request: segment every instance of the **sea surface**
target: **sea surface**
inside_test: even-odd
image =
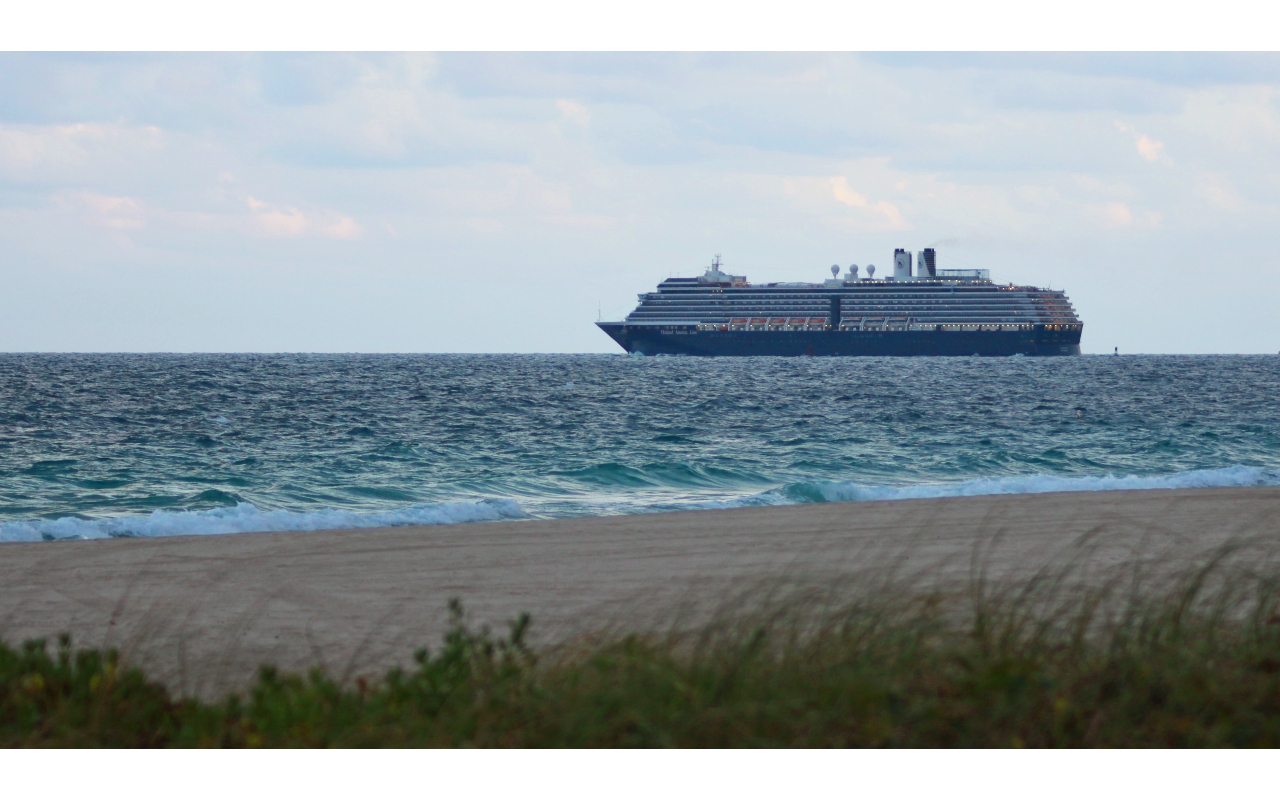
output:
[[[698,358],[595,355],[39,355],[0,355],[0,541],[223,533],[640,513],[686,509],[1003,493],[1280,484],[1280,356],[1089,356],[1074,358]]]

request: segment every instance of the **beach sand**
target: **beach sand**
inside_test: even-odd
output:
[[[966,576],[979,567],[996,577],[1013,577],[1085,552],[1088,570],[1138,557],[1199,553],[1234,538],[1280,538],[1280,487],[1033,494],[828,504],[440,526],[11,544],[0,545],[0,636],[10,643],[69,632],[80,646],[110,646],[179,692],[211,697],[246,686],[262,662],[293,671],[321,665],[336,676],[379,675],[394,663],[406,664],[417,647],[437,647],[447,624],[447,601],[461,598],[471,621],[499,628],[523,611],[532,614],[534,644],[550,644],[608,625],[643,628],[671,622],[680,612],[730,597],[735,590],[787,577],[818,581],[894,564],[905,573]]]

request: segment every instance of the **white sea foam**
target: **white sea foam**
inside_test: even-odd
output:
[[[790,498],[781,490],[775,490],[766,492],[731,498],[696,502],[689,506],[689,510],[708,510],[783,505],[792,505],[807,501]]]
[[[903,499],[1006,494],[1142,489],[1169,489],[1269,485],[1280,485],[1280,472],[1243,466],[1234,466],[1229,468],[1199,470],[1161,475],[1087,476],[1071,477],[1040,474],[1036,475],[983,478],[950,484],[932,484],[901,486],[875,486],[852,482],[817,482],[789,487],[801,494],[809,486],[828,502]]]
[[[1241,466],[1227,468],[1189,471],[1164,475],[1090,476],[1069,477],[1043,474],[985,478],[953,483],[904,485],[874,485],[852,481],[808,482],[792,484],[765,492],[728,499],[699,502],[689,507],[699,509],[719,509],[826,502],[846,502],[1010,494],[1023,494],[1057,492],[1081,492],[1136,489],[1165,489],[1280,485],[1280,471]]]
[[[488,499],[480,501],[420,505],[371,514],[330,508],[311,512],[261,511],[249,503],[204,511],[158,511],[146,516],[86,520],[68,517],[54,520],[34,520],[0,525],[0,542],[214,534],[252,532],[446,524],[524,518],[529,516],[519,504],[509,499]],[[719,509],[792,504],[1058,492],[1280,485],[1280,471],[1241,466],[1224,468],[1190,471],[1163,475],[1081,476],[1032,475],[983,478],[954,483],[889,486],[843,481],[797,483],[747,496],[673,504],[656,501],[661,509]],[[617,506],[594,508],[595,513],[617,513]],[[647,509],[630,503],[630,512],[659,509]],[[568,513],[583,513],[581,507]]]
[[[385,512],[363,513],[334,509],[300,512],[277,510],[263,511],[248,503],[202,511],[156,511],[147,516],[107,518],[86,520],[70,517],[48,520],[33,520],[0,525],[0,542],[37,541],[44,539],[96,539],[114,537],[149,537],[296,530],[312,530],[410,525],[433,525],[523,518],[528,516],[516,502],[505,499],[487,499],[483,501],[417,505]]]

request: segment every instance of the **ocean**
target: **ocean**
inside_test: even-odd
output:
[[[0,354],[0,541],[210,534],[660,512],[673,510],[1003,493],[1280,484],[1280,356],[1088,356],[1073,358],[766,358],[718,359],[597,355],[80,355]]]

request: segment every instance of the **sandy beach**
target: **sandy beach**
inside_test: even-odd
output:
[[[1013,576],[1071,556],[1087,543],[1089,564],[1118,563],[1135,557],[1200,552],[1234,538],[1280,535],[1280,488],[1259,487],[1008,495],[813,505],[454,525],[0,545],[0,636],[11,643],[70,632],[78,644],[111,646],[179,691],[209,696],[242,687],[264,661],[292,670],[319,665],[340,676],[379,674],[393,663],[405,663],[417,647],[437,645],[447,624],[447,600],[461,597],[473,623],[500,627],[521,612],[533,614],[535,643],[553,643],[605,625],[645,626],[668,623],[679,608],[728,596],[733,590],[786,575],[817,580],[898,561],[900,569],[966,574],[980,564],[992,576]]]

